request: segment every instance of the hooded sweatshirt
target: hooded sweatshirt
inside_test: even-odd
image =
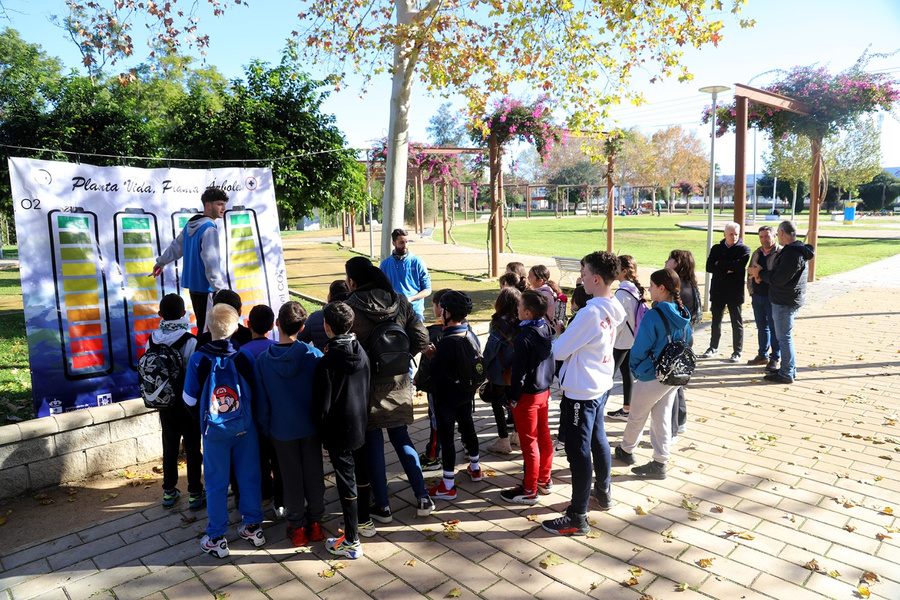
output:
[[[552,330],[543,318],[537,322],[531,321],[521,327],[515,339],[514,346],[511,381],[507,395],[508,399],[512,401],[518,400],[521,394],[538,394],[550,388],[555,371],[555,364],[552,351]]]
[[[312,419],[326,447],[340,451],[354,451],[363,446],[367,424],[370,367],[368,358],[354,333],[335,336],[327,343],[324,356],[316,366],[313,379]]]
[[[626,318],[622,323],[616,333],[614,348],[622,350],[626,350],[631,348],[634,342],[634,333],[637,329],[636,318],[636,313],[641,295],[638,289],[631,281],[626,280],[620,282],[614,296],[622,305],[626,313]]]
[[[196,420],[201,421],[199,400],[212,366],[211,357],[229,357],[233,359],[236,369],[241,377],[247,382],[252,381],[254,360],[251,354],[241,351],[228,338],[210,342],[197,348],[189,360],[186,368],[183,398],[186,405],[190,408],[189,412],[194,416]],[[251,399],[252,391],[248,387],[247,392],[248,398],[242,398],[243,402]]]
[[[616,331],[625,319],[626,313],[620,302],[612,298],[595,297],[589,300],[584,308],[580,309],[570,325],[552,344],[553,359],[564,361],[559,374],[560,388],[564,391],[566,398],[573,400],[591,400],[599,398],[611,389],[613,384],[614,362],[612,353]]]
[[[797,308],[801,307],[804,303],[807,284],[808,261],[815,255],[815,249],[811,246],[797,240],[784,246],[777,255],[772,269],[760,272],[760,277],[763,282],[769,285],[769,298],[772,303]]]
[[[191,356],[197,348],[197,339],[189,332],[190,326],[189,320],[185,318],[175,320],[163,320],[160,322],[159,329],[153,331],[150,338],[154,343],[159,344],[172,345],[176,342],[184,335],[189,335],[190,339],[186,340],[180,349],[180,353],[183,359],[183,363],[186,367]],[[149,349],[149,342],[145,348]]]
[[[648,381],[656,379],[655,362],[654,357],[658,357],[668,341],[663,317],[667,318],[672,340],[685,340],[690,344],[692,340],[690,322],[690,316],[686,309],[679,310],[677,304],[670,302],[659,302],[654,308],[646,313],[643,318],[630,354],[629,366],[635,378],[640,381]]]
[[[227,288],[222,273],[219,246],[219,236],[214,220],[204,215],[195,215],[188,221],[183,230],[156,261],[156,267],[162,267],[178,259],[183,259],[183,270],[181,275],[182,285],[193,292],[215,292]]]
[[[313,373],[322,355],[320,351],[302,341],[288,344],[274,344],[258,356],[254,369],[254,409],[256,420],[263,434],[281,441],[288,441],[316,434],[311,415]]]

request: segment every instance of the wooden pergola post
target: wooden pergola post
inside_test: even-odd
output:
[[[501,165],[501,151],[496,134],[492,132],[489,138],[489,158],[491,205],[491,216],[490,221],[491,229],[491,277],[499,277],[499,257],[501,244],[501,221],[500,206],[502,190]]]
[[[448,216],[447,217],[448,206],[446,189],[447,185],[446,183],[442,183],[440,187],[441,193],[442,218],[443,234],[443,243],[447,245],[448,239],[448,230],[447,226]]]
[[[810,182],[810,204],[809,223],[807,237],[807,243],[815,248],[817,247],[818,227],[819,209],[823,199],[820,195],[822,156],[822,136],[811,137],[812,159],[812,168]],[[815,256],[808,262],[808,281],[814,281],[816,264],[816,258]]]
[[[739,224],[739,237],[744,239],[745,233],[746,193],[746,147],[748,112],[748,98],[741,96],[736,96],[737,109],[736,114],[736,140],[735,161],[734,206],[734,221]],[[711,198],[710,209],[712,209],[712,196]]]
[[[607,230],[606,234],[607,240],[607,252],[613,252],[614,230],[614,216],[615,212],[612,208],[614,201],[614,188],[612,178],[612,174],[614,167],[614,156],[611,152],[608,157],[607,168]]]

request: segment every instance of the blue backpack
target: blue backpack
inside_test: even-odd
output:
[[[246,433],[253,427],[252,413],[250,405],[251,397],[250,386],[237,370],[233,357],[211,356],[203,353],[211,362],[211,367],[202,392],[202,418],[203,437],[212,440],[229,440]]]

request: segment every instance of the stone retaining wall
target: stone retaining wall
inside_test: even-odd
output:
[[[0,427],[0,501],[47,487],[76,481],[83,478],[161,457],[162,450],[159,420],[155,410],[145,408],[141,399],[135,399],[104,406],[84,409]]]

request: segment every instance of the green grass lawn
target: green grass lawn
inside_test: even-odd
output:
[[[693,252],[698,262],[697,274],[702,273],[707,235],[705,231],[680,228],[675,223],[706,218],[703,213],[679,214],[674,215],[615,217],[613,251],[620,254],[632,254],[640,266],[663,265],[672,249],[685,249]],[[510,244],[516,252],[536,255],[581,257],[593,251],[606,249],[605,219],[594,217],[572,217],[563,219],[513,219],[509,221]],[[884,258],[900,253],[900,243],[894,240],[859,240],[820,238],[818,242],[816,273],[817,278],[847,271]],[[454,238],[462,245],[477,248],[485,248],[485,224],[458,224],[453,230]],[[730,220],[730,215],[714,215],[715,223],[722,224]],[[755,235],[748,235],[748,245],[755,249],[759,244]],[[797,224],[801,229],[807,226],[806,215],[799,216]],[[722,239],[722,232],[714,232],[715,243]]]
[[[13,422],[19,419],[26,420],[34,417],[31,396],[31,380],[28,355],[19,273],[17,268],[0,269],[0,425]],[[8,257],[6,247],[3,254]]]

